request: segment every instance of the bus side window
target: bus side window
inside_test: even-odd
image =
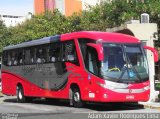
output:
[[[47,63],[50,62],[50,55],[49,54],[50,50],[50,46],[48,44],[46,47],[46,61]]]
[[[97,52],[94,48],[90,47],[87,47],[87,51],[85,59],[84,58],[86,68],[88,71],[98,76],[98,56]]]
[[[18,65],[22,65],[23,63],[23,49],[19,49],[18,56]]]
[[[16,66],[18,65],[18,53],[17,52],[19,51],[15,50],[14,53],[14,60],[13,65]]]
[[[42,46],[42,47],[37,48],[36,55],[36,62],[39,63],[45,63],[46,61],[46,48]]]
[[[6,67],[8,64],[7,65],[8,58],[8,53],[9,52],[5,51],[3,53],[3,63]]]
[[[30,58],[31,64],[35,64],[36,62],[36,49],[37,48],[33,47],[31,49],[30,55],[31,57]]]
[[[73,63],[79,66],[79,64],[77,56],[76,48],[73,40],[69,41],[66,41],[63,45],[63,56],[62,61],[68,61]]]
[[[7,55],[8,55],[7,64],[9,66],[11,66],[11,52],[9,51]]]
[[[24,52],[24,63],[26,64],[30,64],[31,62],[31,58],[30,49],[25,49]]]
[[[60,60],[60,56],[61,44],[59,43],[54,43],[50,45],[49,53],[50,61],[50,62],[54,62],[52,63],[59,61]]]
[[[17,55],[16,50],[12,51],[11,50],[10,57],[11,57],[9,62],[9,66],[16,66],[17,64]]]

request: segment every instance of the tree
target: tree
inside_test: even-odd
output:
[[[10,33],[7,28],[3,22],[3,21],[0,20],[0,50],[1,52],[3,47],[4,46],[8,45],[7,44],[6,42],[9,37]],[[0,55],[1,53],[0,51]]]
[[[102,31],[106,31],[106,28],[119,26],[127,21],[131,20],[132,19],[140,19],[140,15],[143,13],[148,13],[150,16],[150,22],[157,23],[158,25],[158,33],[160,33],[160,0],[144,0],[146,1],[138,0],[113,0],[110,2],[100,2],[102,3],[93,7],[89,6],[87,10],[80,13],[76,13],[69,17],[66,17],[63,15],[57,10],[53,11],[54,12],[48,11],[45,12],[47,13],[36,16],[32,15],[32,18],[19,25],[15,27],[6,28],[2,22],[0,22],[1,27],[0,32],[0,36],[1,40],[0,45],[0,49],[5,46],[31,40],[53,35],[66,33],[76,31],[87,30]],[[157,45],[160,46],[160,40],[158,40]]]

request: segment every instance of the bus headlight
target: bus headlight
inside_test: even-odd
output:
[[[115,88],[109,85],[103,84],[99,82],[97,82],[98,85],[106,89],[113,89]]]
[[[106,85],[99,82],[97,82],[98,85],[104,88],[107,88]]]
[[[150,86],[146,86],[145,88],[144,86],[144,90],[149,90],[150,88]]]

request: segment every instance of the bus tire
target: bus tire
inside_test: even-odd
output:
[[[72,94],[72,102],[74,107],[77,108],[81,108],[83,105],[83,101],[82,103],[80,91],[78,88],[74,88]]]
[[[17,86],[17,102],[20,103],[24,103],[26,100],[24,95],[24,91],[22,87],[23,86]]]

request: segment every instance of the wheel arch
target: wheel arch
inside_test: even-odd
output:
[[[70,93],[69,93],[70,105],[76,107],[76,108],[81,108],[83,106],[83,98],[82,98],[82,94],[80,87],[77,83],[73,83],[70,85],[70,90],[69,91]],[[79,96],[78,96],[79,97],[77,101],[75,99],[74,97],[76,93],[79,92]],[[76,91],[78,91],[76,92]],[[75,92],[76,92],[76,93]]]
[[[17,88],[21,87],[23,90],[23,91],[25,95],[24,87],[22,83],[20,82],[18,82],[16,86],[16,90],[17,92]]]
[[[73,83],[70,85],[70,89],[78,88],[80,91],[80,88],[78,84],[77,83]]]
[[[23,86],[21,82],[18,82],[16,86],[16,87],[20,87],[20,85],[23,89]]]
[[[72,83],[70,84],[69,93],[69,99],[72,100],[72,96],[73,90],[74,88],[78,88],[80,92],[81,95],[81,91],[79,85],[76,83]]]

